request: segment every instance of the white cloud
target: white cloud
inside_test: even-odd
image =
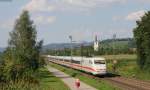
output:
[[[16,20],[12,19],[7,19],[9,20],[1,21],[0,24],[0,28],[5,29],[12,29],[14,24],[14,21]]]
[[[44,25],[49,24],[53,24],[51,23],[55,22],[56,18],[55,16],[48,16],[40,15],[38,16],[31,16],[31,18],[34,22],[34,23],[39,25],[40,24]],[[8,19],[4,21],[5,20],[0,20],[0,28],[5,29],[13,29],[15,22],[16,19],[20,17],[18,15],[17,17],[9,18]]]
[[[30,2],[23,7],[23,9],[27,10],[31,12],[44,11],[53,11],[55,7],[50,5],[48,1],[49,0],[31,0]]]
[[[144,10],[139,10],[141,11],[133,12],[128,15],[127,16],[125,19],[131,21],[140,20],[140,18],[144,15],[146,11]]]
[[[56,19],[56,17],[54,16],[45,16],[39,15],[41,16],[37,16],[34,18],[33,19],[36,24],[49,24],[53,23]]]
[[[63,0],[64,3],[77,6],[86,7],[91,7],[89,8],[97,6],[98,5],[110,4],[111,3],[122,2],[126,0]]]
[[[56,19],[56,17],[54,16],[49,16],[47,19],[48,24],[49,23],[53,23]]]
[[[74,10],[85,11],[83,10],[88,11],[92,11],[92,9],[99,7],[104,7],[109,6],[113,4],[118,4],[123,3],[127,0],[63,0],[63,6],[66,6],[62,8],[68,10],[68,9],[71,10],[73,9]]]
[[[44,17],[42,16],[36,16],[38,17],[34,18],[34,22],[39,23],[43,21],[44,19]]]
[[[67,10],[72,11],[91,11],[95,8],[99,7],[103,7],[111,5],[117,3],[122,3],[126,1],[127,0],[63,0],[59,2],[59,6],[60,5],[58,9],[62,10],[63,11]]]
[[[61,10],[75,10],[75,9],[80,11],[81,10],[88,10],[93,8],[98,7],[109,5],[115,3],[119,3],[117,2],[121,3],[127,1],[125,0],[32,0],[24,6],[23,9],[29,10],[31,12],[37,12],[41,11],[48,12],[46,11],[50,12],[49,11],[59,10],[63,11]]]

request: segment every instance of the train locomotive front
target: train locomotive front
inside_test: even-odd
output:
[[[104,58],[92,58],[93,60],[92,59],[93,63],[93,67],[95,71],[93,72],[92,73],[92,74],[97,75],[105,75],[107,73],[106,66],[106,62]]]

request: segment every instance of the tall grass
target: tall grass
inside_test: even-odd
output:
[[[34,74],[19,78],[17,78],[14,80],[8,79],[4,79],[4,81],[0,81],[0,90],[38,90],[39,86],[38,88],[39,84],[39,82],[37,78],[38,78],[38,74],[36,71]]]
[[[1,83],[0,86],[0,90],[38,90],[39,86],[38,88],[38,84],[30,83],[28,83],[23,80],[18,80],[20,81],[17,81],[13,82],[15,81],[10,81],[6,83]]]
[[[115,64],[116,70],[116,72],[113,72],[113,61],[111,60],[107,60],[107,67],[108,71],[112,73],[116,73],[125,77],[132,78],[134,78],[144,80],[150,80],[150,72],[142,70],[137,66],[136,59],[130,60],[132,59],[127,60],[129,59],[121,59],[123,60],[118,60],[116,66]]]

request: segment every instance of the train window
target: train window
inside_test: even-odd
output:
[[[78,61],[72,60],[72,63],[80,64],[80,61]]]
[[[92,62],[93,61],[89,60],[89,64],[92,64]]]
[[[82,63],[83,65],[84,61],[82,60],[81,59],[80,64]]]
[[[94,63],[97,64],[105,64],[105,61],[103,60],[95,60]]]
[[[69,60],[64,60],[65,62],[69,62]]]
[[[69,62],[69,60],[65,60],[63,61]]]

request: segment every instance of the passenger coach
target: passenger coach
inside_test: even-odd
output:
[[[106,72],[106,60],[104,58],[100,57],[78,57],[62,56],[55,56],[47,55],[49,61],[59,64],[69,67],[80,70],[91,73],[95,75],[102,75],[106,74],[107,70]]]

